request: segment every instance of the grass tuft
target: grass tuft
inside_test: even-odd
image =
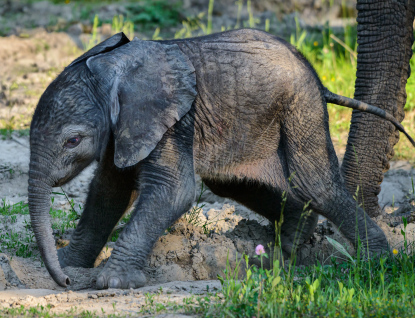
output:
[[[415,259],[413,245],[406,244],[402,250],[398,251],[396,256],[384,255],[374,259],[366,260],[353,258],[341,264],[332,259],[332,264],[323,266],[319,264],[308,267],[298,267],[288,271],[281,264],[279,260],[273,260],[271,270],[261,267],[249,266],[249,256],[243,255],[235,268],[231,268],[228,261],[223,277],[219,277],[223,288],[220,294],[197,298],[197,307],[192,309],[189,305],[188,309],[205,317],[358,317],[413,317],[415,313],[415,274],[414,269]],[[243,262],[247,269],[243,278],[239,280],[238,267]],[[265,253],[258,257],[268,257]],[[366,248],[360,245],[359,249]]]

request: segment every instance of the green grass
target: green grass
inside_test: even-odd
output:
[[[148,314],[153,315],[165,312],[179,312],[189,314],[196,314],[201,317],[310,317],[415,317],[415,257],[413,253],[413,246],[406,245],[396,256],[382,256],[378,259],[364,260],[359,253],[356,258],[340,264],[333,259],[331,265],[317,265],[308,267],[282,266],[279,260],[268,261],[267,253],[260,256],[263,267],[249,266],[249,257],[245,255],[238,259],[236,268],[231,268],[229,263],[222,276],[218,277],[222,285],[222,291],[210,292],[204,296],[193,296],[183,299],[183,303],[157,302],[157,294],[146,294],[145,305],[139,310],[140,314]],[[50,313],[48,308],[40,307],[27,308],[21,307],[12,309],[3,309],[0,313],[16,316],[30,316],[57,317],[62,316]],[[97,313],[85,311],[77,315],[84,317],[96,317]],[[239,272],[241,268],[245,269],[242,278]],[[359,251],[364,248],[360,245]],[[269,262],[270,266],[264,266]]]
[[[4,199],[2,199],[0,205],[0,215],[3,216],[2,221],[2,230],[0,230],[0,252],[6,252],[12,255],[28,258],[34,256],[36,250],[38,250],[34,239],[34,235],[31,229],[30,222],[28,217],[29,212],[28,205],[22,201],[15,204],[10,204]],[[27,216],[23,218],[24,225],[16,230],[14,226],[17,222],[19,216]]]
[[[14,214],[24,215],[28,215],[29,213],[28,204],[27,204],[22,201],[15,204],[11,204],[6,201],[5,199],[1,199],[0,208],[0,215],[7,216],[16,215]]]
[[[278,261],[274,261],[270,270],[254,267],[248,269],[244,279],[238,280],[237,273],[229,267],[225,270],[225,275],[221,280],[223,288],[223,295],[210,297],[198,298],[198,306],[195,311],[201,313],[205,317],[342,317],[413,317],[415,313],[415,289],[414,256],[400,251],[397,257],[383,257],[377,260],[364,261],[358,258],[353,262],[338,264],[334,261],[332,265],[328,266],[318,265],[301,269],[283,270]]]
[[[283,262],[276,257],[280,253],[275,253],[271,261],[266,253],[259,256],[262,265],[258,267],[249,265],[249,257],[245,255],[237,259],[235,267],[231,268],[229,260],[223,275],[218,277],[222,285],[222,292],[200,297],[191,298],[181,306],[181,310],[191,313],[198,314],[202,317],[386,317],[413,317],[415,313],[415,262],[414,245],[406,243],[406,231],[407,223],[404,218],[404,227],[402,231],[404,246],[401,250],[392,251],[396,256],[384,255],[368,260],[363,257],[365,247],[359,242],[357,254],[354,258],[343,251],[346,256],[347,261],[340,263],[333,258],[331,265],[324,265],[319,264],[307,267],[297,267],[288,260],[286,266],[282,266]],[[343,248],[335,241],[330,241],[339,251]],[[154,306],[152,314],[156,314]],[[245,273],[241,279],[241,272]],[[269,262],[269,266],[264,265]]]
[[[0,138],[3,140],[9,139],[13,136],[12,135],[13,132],[17,133],[17,136],[20,137],[26,137],[30,135],[30,130],[28,129],[14,129],[12,128],[13,126],[6,128],[1,128],[0,131]]]
[[[35,307],[28,308],[21,305],[20,307],[14,308],[0,308],[0,316],[15,317],[46,317],[44,318],[53,317],[68,317],[85,318],[102,317],[102,313],[99,314],[95,311],[80,311],[76,309],[76,307],[63,313],[58,314],[50,312],[52,307],[50,305],[44,306],[39,305]],[[126,317],[118,314],[109,314],[105,313],[105,317]]]
[[[38,248],[36,244],[30,221],[28,204],[23,202],[23,201],[13,204],[8,203],[4,198],[0,202],[0,215],[2,219],[3,226],[0,230],[0,253],[6,252],[10,255],[26,258],[34,257],[39,258]],[[57,230],[59,234],[63,234],[69,229],[75,228],[80,216],[74,207],[73,200],[69,201],[70,200],[66,197],[70,204],[70,209],[68,211],[51,207],[49,212],[52,218],[52,229]],[[56,195],[67,195],[64,193],[53,193]],[[55,197],[51,197],[52,205]],[[21,223],[16,226],[17,221]]]
[[[75,228],[82,212],[82,206],[80,205],[78,206],[79,212],[75,209],[75,205],[73,199],[70,200],[64,190],[61,187],[61,192],[52,192],[52,194],[57,195],[64,196],[70,206],[69,211],[62,210],[53,208],[53,204],[55,199],[53,196],[51,200],[52,205],[49,212],[53,220],[52,223],[52,229],[59,230],[62,235],[68,229]]]

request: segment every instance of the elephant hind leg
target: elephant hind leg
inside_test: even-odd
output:
[[[307,114],[308,109],[293,112],[285,118],[286,122],[283,126],[283,136],[282,143],[289,172],[296,174],[292,180],[292,190],[295,196],[305,202],[311,201],[310,206],[314,211],[324,216],[338,227],[341,232],[356,246],[358,234],[364,244],[368,243],[371,252],[379,253],[388,249],[386,237],[382,231],[366,214],[361,208],[356,209],[356,203],[345,187],[340,172],[338,161],[330,137],[326,110],[319,104],[311,110],[315,113]],[[308,120],[303,119],[309,114]],[[323,108],[318,109],[319,105]]]
[[[257,213],[265,217],[274,225],[280,218],[282,198],[282,190],[278,189],[274,187],[251,181],[231,181],[227,182],[208,179],[204,178],[203,181],[211,190],[214,194],[224,197],[230,198],[242,204]],[[287,201],[285,207],[281,232],[281,241],[283,253],[286,259],[297,254],[297,263],[299,263],[307,256],[306,249],[303,244],[310,238],[316,226],[318,219],[318,215],[314,213],[307,215],[303,213],[304,204],[291,196]]]

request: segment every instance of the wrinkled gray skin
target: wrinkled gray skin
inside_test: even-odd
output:
[[[310,201],[310,208],[331,220],[352,243],[356,243],[356,232],[372,254],[389,251],[385,235],[361,208],[356,211],[356,203],[343,184],[336,155],[329,134],[327,107],[323,87],[311,66],[292,46],[280,39],[264,32],[253,30],[238,30],[192,39],[156,42],[135,40],[131,42],[119,33],[76,60],[62,72],[43,94],[34,115],[31,128],[31,156],[29,178],[29,202],[32,225],[44,262],[55,281],[64,287],[69,281],[59,266],[92,267],[115,225],[129,206],[136,201],[132,217],[120,236],[109,260],[97,279],[97,288],[136,288],[145,284],[145,278],[141,270],[153,245],[163,231],[189,209],[195,197],[195,173],[199,174],[214,193],[234,199],[273,222],[280,218],[281,196],[286,190],[288,199],[284,217],[282,242],[285,254],[291,254],[295,232],[300,227],[300,244],[309,237],[317,221],[317,213],[305,219],[305,226],[299,226],[304,204]],[[51,188],[66,183],[94,160],[99,160],[99,165],[90,187],[85,209],[69,245],[56,253],[48,214]],[[293,175],[290,188],[288,180]]]
[[[406,101],[406,84],[411,72],[409,61],[412,55],[412,46],[414,42],[413,27],[415,12],[415,0],[358,0],[356,7],[358,11],[357,22],[358,44],[357,67],[355,87],[355,99],[377,106],[391,114],[401,122],[404,118],[404,108]],[[374,116],[358,111],[353,111],[348,141],[341,171],[347,188],[353,195],[359,185],[359,203],[364,203],[365,210],[371,218],[378,216],[382,210],[378,203],[378,199],[384,174],[390,167],[389,162],[394,156],[393,146],[399,141],[399,134],[390,123]]]

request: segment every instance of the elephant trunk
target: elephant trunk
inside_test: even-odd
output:
[[[47,174],[42,173],[42,168],[31,162],[29,173],[29,186],[28,190],[29,194],[29,208],[31,223],[41,255],[47,269],[52,277],[60,286],[65,287],[70,283],[69,277],[63,273],[58,261],[57,252],[51,226],[51,220],[49,212],[50,208],[50,195],[52,187],[52,183],[44,180],[48,180]]]
[[[405,86],[410,73],[409,63],[412,53],[411,47],[413,43],[413,25],[415,10],[415,1],[389,0],[366,0],[357,2],[358,16],[358,48],[357,69],[355,87],[355,99],[378,107],[388,112],[401,122],[404,117],[404,106],[406,102],[406,95]],[[383,179],[383,173],[389,169],[389,162],[394,154],[393,148],[399,139],[399,133],[392,124],[370,114],[354,110],[352,116],[348,142],[342,168],[342,172],[348,191],[354,195],[358,186],[360,190],[358,197],[367,213],[372,217],[379,215],[380,211],[377,195],[380,191],[380,185]]]

